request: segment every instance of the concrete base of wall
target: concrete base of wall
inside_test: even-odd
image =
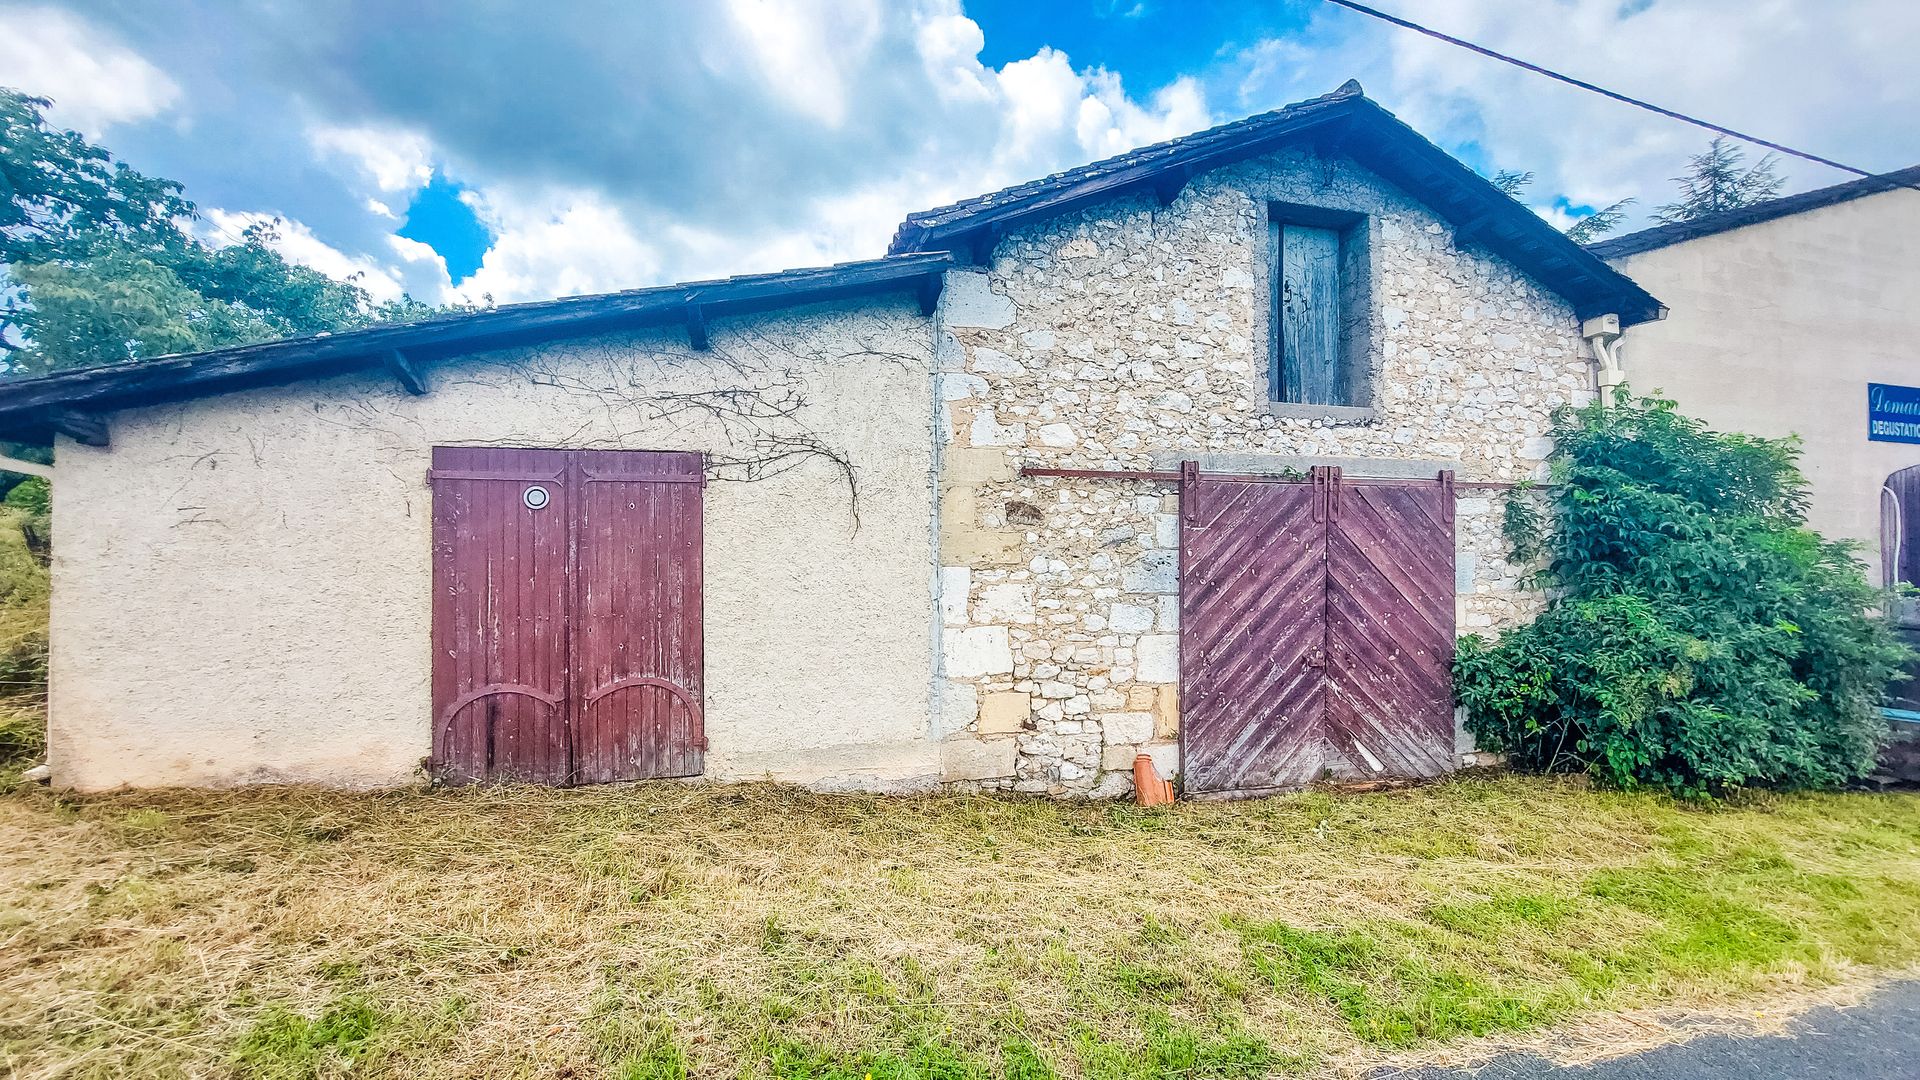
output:
[[[724,754],[716,752],[709,755],[706,779],[720,782],[775,781],[825,791],[912,794],[936,790],[941,784],[941,763],[938,745],[922,742],[902,744],[854,744],[799,750]]]

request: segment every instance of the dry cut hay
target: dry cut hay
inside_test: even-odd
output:
[[[937,1054],[1000,1074],[1023,1046],[1066,1076],[1247,1075],[1395,1062],[1340,991],[1271,943],[1275,934],[1359,935],[1357,967],[1326,969],[1392,1016],[1424,964],[1497,986],[1562,995],[1527,1023],[1588,1015],[1566,1046],[1689,1030],[1654,1012],[1591,1018],[1619,1007],[1694,1005],[1788,981],[1820,986],[1851,978],[1850,959],[1892,962],[1899,948],[1837,945],[1696,981],[1663,970],[1613,990],[1563,994],[1565,948],[1607,948],[1652,931],[1661,916],[1615,904],[1604,922],[1478,926],[1512,896],[1581,897],[1594,874],[1674,860],[1679,832],[1710,862],[1770,835],[1793,864],[1824,875],[1886,874],[1885,838],[1856,819],[1887,820],[1897,836],[1920,836],[1920,801],[1798,803],[1708,814],[1554,781],[1473,779],[1410,790],[1178,806],[1163,810],[966,796],[903,799],[820,795],[774,785],[718,786],[654,783],[575,791],[516,788],[358,794],[288,788],[61,797],[31,790],[0,801],[0,1063],[24,1076],[218,1075],[596,1076],[642,1065],[659,1075],[763,1074],[782,1060],[881,1072]],[[1461,1029],[1412,1032],[1457,1054]]]

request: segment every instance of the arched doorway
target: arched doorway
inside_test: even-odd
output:
[[[1882,584],[1889,586],[1904,582],[1920,586],[1920,465],[1894,472],[1886,480],[1881,491],[1881,550]],[[1915,604],[1909,603],[1904,606],[1902,623],[1920,625],[1913,617]]]
[[[1913,466],[1890,474],[1881,491],[1881,553],[1882,583],[1890,587],[1902,582],[1920,587],[1920,466]],[[1896,684],[1890,689],[1888,707],[1891,717],[1906,726],[1920,720],[1920,664],[1911,669],[1912,678]],[[1920,650],[1920,598],[1909,597],[1899,602],[1895,613],[1900,632],[1909,644]]]

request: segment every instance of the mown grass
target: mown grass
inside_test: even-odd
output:
[[[1234,1078],[1302,1074],[1483,1035],[1522,1032],[1645,1005],[1717,1006],[1780,987],[1806,987],[1920,964],[1920,796],[1787,796],[1709,810],[1534,778],[1466,778],[1424,788],[1353,796],[1313,792],[1261,801],[1152,809],[954,796],[899,800],[662,783],[569,792],[518,789],[350,794],[293,789],[68,797],[26,788],[0,802],[0,1070],[23,1076],[337,1076],[1017,1078]]]

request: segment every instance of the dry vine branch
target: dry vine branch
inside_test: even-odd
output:
[[[637,337],[538,349],[509,368],[529,383],[592,399],[604,409],[616,445],[628,445],[662,429],[678,432],[685,422],[711,423],[719,428],[726,448],[709,450],[707,472],[713,481],[753,482],[779,476],[815,459],[829,464],[847,485],[853,532],[860,528],[859,468],[847,453],[804,421],[810,401],[807,380],[798,369],[818,359],[804,357],[758,328],[744,327],[720,340],[699,360],[716,364],[738,380],[732,385],[678,390],[690,367],[686,354],[656,338]],[[853,349],[833,354],[833,363],[879,359],[911,372],[926,369],[923,358],[864,339]]]

